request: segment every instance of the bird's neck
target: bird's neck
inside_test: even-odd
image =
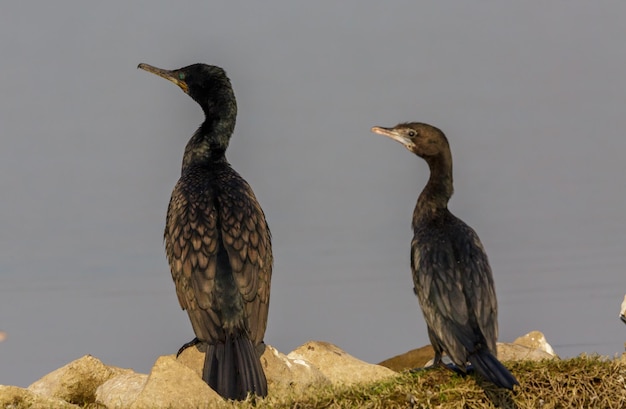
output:
[[[194,134],[187,144],[185,150],[182,167],[184,169],[192,165],[212,164],[226,161],[225,154],[231,136],[235,128],[236,111],[223,113],[219,115],[209,112],[205,109],[206,119]]]
[[[430,176],[428,182],[419,196],[414,213],[414,221],[422,218],[444,209],[447,209],[447,205],[453,193],[452,159],[449,150],[435,157],[432,157],[427,160],[430,170]]]

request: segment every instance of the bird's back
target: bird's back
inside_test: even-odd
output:
[[[479,239],[474,230],[453,215],[446,209],[440,209],[431,217],[419,219],[414,224],[414,234],[411,259],[415,289],[430,332],[435,336],[437,342],[443,350],[448,353],[457,365],[464,365],[469,354],[484,345],[495,355],[497,334],[497,304],[492,275],[486,254]]]
[[[187,167],[173,190],[168,210],[165,232],[166,251],[180,304],[188,313],[197,337],[202,341],[213,343],[223,341],[228,333],[234,336],[244,332],[255,345],[262,342],[267,321],[272,263],[271,235],[262,210],[250,186],[227,162]]]

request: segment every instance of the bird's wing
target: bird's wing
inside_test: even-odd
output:
[[[433,230],[429,230],[426,237],[416,234],[412,243],[412,255],[411,260],[415,287],[427,324],[444,349],[457,364],[464,364],[467,356],[467,351],[473,350],[480,337],[475,333],[477,325],[487,341],[493,339],[494,349],[497,330],[495,315],[495,296],[489,266],[484,252],[469,248],[480,243],[475,233],[469,236],[463,234],[451,235]],[[470,241],[461,239],[463,236],[469,237]]]
[[[456,263],[450,256],[452,248],[449,243],[438,240],[435,244],[431,240],[420,242],[420,237],[414,237],[412,245],[412,269],[415,288],[426,323],[435,340],[440,346],[457,364],[464,365],[467,356],[466,349],[473,341],[473,335],[469,323],[469,314],[464,292],[458,277],[460,271],[454,267]]]
[[[273,261],[271,243],[271,235],[263,212],[250,186],[242,179],[237,174],[220,193],[216,198],[219,204],[221,230],[223,245],[227,252],[235,281],[244,302],[248,327],[252,341],[257,344],[263,340],[267,319],[270,294],[270,284]]]
[[[468,230],[467,236],[470,240],[462,244],[469,248],[473,248],[473,251],[461,251],[459,256],[460,264],[464,266],[465,270],[462,274],[468,278],[465,289],[469,309],[476,320],[483,335],[488,344],[487,346],[494,355],[496,354],[496,342],[498,335],[497,308],[497,300],[491,268],[484,248],[478,236],[469,226],[465,226]]]
[[[211,195],[204,192],[191,193],[182,188],[180,180],[173,191],[168,210],[164,237],[166,246],[166,251],[179,302],[182,308],[187,310],[196,335],[203,340],[216,340],[220,338],[221,323],[217,312],[213,309],[215,277],[217,268],[217,255],[219,243],[219,233],[217,227],[217,211],[211,199]]]

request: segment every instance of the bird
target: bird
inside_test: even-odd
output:
[[[388,137],[402,144],[411,152],[424,159],[429,166],[430,177],[419,197],[412,217],[413,238],[411,244],[411,265],[414,288],[427,325],[429,338],[435,352],[433,367],[444,366],[464,374],[473,367],[480,375],[497,386],[512,390],[519,382],[496,358],[496,342],[498,334],[497,304],[492,272],[483,245],[474,230],[448,210],[448,203],[453,193],[452,157],[448,140],[441,130],[431,125],[419,122],[399,123],[394,128],[372,127],[372,132]],[[455,366],[447,367],[442,361],[443,352],[448,355]],[[469,361],[472,367],[465,366]]]
[[[267,395],[267,380],[255,348],[263,342],[267,322],[273,261],[271,235],[264,213],[250,185],[232,168],[225,155],[236,122],[237,106],[231,82],[223,68],[214,65],[196,64],[173,70],[166,70],[142,63],[138,68],[166,79],[177,85],[203,108],[205,119],[186,145],[182,162],[181,175],[173,190],[167,212],[164,238],[166,253],[180,306],[188,313],[196,338],[182,347],[178,354],[187,347],[199,343],[207,343],[202,379],[225,399],[244,400],[250,393],[263,398]]]
[[[620,315],[620,319],[626,324],[626,295],[625,295],[621,305]]]

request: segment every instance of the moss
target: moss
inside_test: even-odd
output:
[[[564,409],[575,408],[626,408],[626,360],[610,360],[597,356],[581,356],[565,360],[526,361],[505,363],[521,384],[513,392],[501,389],[473,375],[462,377],[442,368],[414,373],[403,372],[397,377],[380,382],[350,387],[338,387],[330,386],[310,390],[304,394],[295,393],[262,399],[251,397],[242,402],[218,402],[215,407],[239,409],[289,408],[298,409],[329,408],[420,408],[437,408],[441,409],[462,408]],[[15,402],[15,407],[30,407],[24,402]]]
[[[463,377],[442,369],[400,374],[397,378],[377,383],[347,388],[331,387],[320,389],[305,395],[273,397],[228,404],[234,408],[367,408],[520,408],[615,408],[626,407],[626,365],[616,360],[609,360],[599,356],[583,356],[565,360],[555,360],[512,362],[505,363],[522,385],[513,392],[501,389],[475,376]]]

